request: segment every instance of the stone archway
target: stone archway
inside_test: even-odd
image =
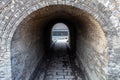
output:
[[[71,42],[74,47],[73,48],[77,49],[72,51],[76,53],[72,53],[75,54],[76,54],[75,60],[79,67],[80,67],[85,71],[86,79],[95,80],[106,80],[107,78],[107,72],[108,59],[106,59],[107,55],[107,44],[104,32],[102,29],[102,28],[98,21],[94,19],[91,15],[81,9],[70,6],[64,5],[54,5],[50,6],[47,6],[40,9],[34,12],[29,15],[19,24],[12,37],[11,51],[11,55],[12,65],[11,63],[12,69],[12,73],[13,79],[23,79],[28,80],[35,69],[38,63],[42,58],[45,53],[44,45],[45,46],[43,39],[49,39],[49,37],[45,38],[43,37],[44,33],[48,33],[49,35],[49,30],[50,30],[52,26],[51,27],[50,21],[52,23],[60,22],[59,21],[67,23],[70,26],[68,26],[72,32],[71,38],[72,36]],[[75,45],[73,41],[73,39],[76,43]],[[75,35],[77,37],[72,37]],[[46,42],[49,44],[49,41]],[[46,25],[46,24],[50,24],[50,25]],[[19,74],[15,74],[19,72]],[[76,32],[75,33],[75,34],[72,33]],[[46,46],[49,47],[49,46],[50,45]]]
[[[15,0],[2,0],[0,4],[1,4],[0,9],[0,26],[1,24],[0,31],[0,64],[1,62],[0,69],[0,79],[5,80],[11,80],[11,44],[14,32],[15,32],[18,27],[18,26],[23,20],[25,18],[32,13],[37,10],[47,6],[54,5],[67,5],[75,7],[80,9],[88,13],[97,20],[103,29],[104,32],[108,42],[108,46],[107,48],[106,46],[106,51],[108,47],[109,49],[108,51],[109,55],[108,56],[110,57],[109,62],[109,74],[106,75],[108,75],[110,80],[117,79],[118,79],[119,75],[118,73],[120,72],[117,68],[119,65],[119,60],[116,59],[119,58],[120,47],[119,46],[120,39],[119,34],[119,13],[119,1],[117,0],[113,2],[111,0],[107,0],[107,3],[103,1],[95,0],[90,1],[88,0],[64,0],[66,1],[60,0],[34,0],[36,1],[30,0],[23,0],[19,1]],[[106,57],[106,60],[108,60],[108,57]],[[116,78],[116,73],[118,74]],[[114,64],[115,66],[111,65]],[[106,67],[105,69],[107,69]],[[114,70],[115,69],[117,70]]]

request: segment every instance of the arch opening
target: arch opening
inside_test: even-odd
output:
[[[32,13],[23,20],[18,27],[14,34],[11,45],[11,56],[12,76],[13,80],[20,80],[18,79],[27,80],[32,80],[36,79],[39,80],[38,76],[43,80],[46,73],[45,73],[47,69],[48,65],[47,64],[52,56],[51,53],[54,51],[51,47],[51,32],[54,25],[54,24],[58,23],[62,23],[66,24],[69,30],[69,42],[70,46],[67,50],[71,64],[74,63],[73,67],[75,72],[76,70],[78,74],[75,75],[76,79],[80,77],[77,75],[84,74],[84,78],[87,80],[106,80],[107,78],[106,71],[103,69],[107,67],[107,60],[103,59],[107,56],[106,48],[107,44],[104,33],[99,23],[89,14],[77,8],[71,6],[61,5],[51,5],[53,6],[48,6],[40,9]],[[84,71],[81,74],[80,71]]]
[[[61,42],[62,43],[68,43],[69,45],[69,36],[70,38],[69,34],[69,30],[67,26],[63,23],[57,23],[53,26],[51,34],[52,41],[52,44]]]

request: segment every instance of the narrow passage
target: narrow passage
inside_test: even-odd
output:
[[[54,46],[54,53],[52,58],[50,62],[47,70],[45,76],[44,80],[83,80],[81,78],[77,79],[75,76],[73,70],[72,72],[72,67],[70,63],[69,56],[67,53],[67,43],[57,42],[56,42]]]

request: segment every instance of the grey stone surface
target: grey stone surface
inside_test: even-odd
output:
[[[11,53],[12,53],[11,56],[11,65],[12,71],[11,69],[12,73],[12,79],[17,80],[28,80],[38,64],[38,63],[41,59],[43,57],[43,53],[44,53],[42,45],[43,40],[41,40],[42,35],[38,37],[39,34],[36,31],[40,30],[38,28],[38,30],[33,26],[34,24],[33,25],[27,24],[29,25],[20,24],[24,26],[21,27],[20,25],[16,31],[14,36],[12,40]],[[38,44],[39,40],[42,43],[40,44]],[[30,29],[29,27],[31,26],[34,27]],[[27,33],[23,35],[21,33]]]
[[[55,53],[53,53],[53,55],[52,60],[51,60],[47,69],[46,76],[45,75],[45,80],[76,80],[76,78],[75,75],[74,71],[72,70],[75,70],[71,68],[73,68],[70,62],[69,57],[69,56],[66,51],[67,50],[66,45],[68,44],[60,42],[57,43],[56,41],[55,46]],[[84,80],[79,76],[81,78],[77,79],[78,80]]]
[[[102,27],[104,32],[105,32],[105,36],[107,39],[108,44],[109,64],[109,71],[108,75],[111,75],[107,78],[110,80],[119,80],[120,70],[119,68],[120,66],[118,63],[120,60],[119,61],[119,56],[120,50],[119,52],[120,46],[120,25],[120,1],[118,0],[63,0],[65,1],[59,0],[21,0],[1,0],[0,3],[0,64],[0,79],[3,80],[12,80],[11,75],[12,75],[11,70],[11,54],[13,54],[9,51],[11,51],[11,43],[13,35],[18,26],[24,18],[30,14],[31,13],[40,8],[47,6],[51,4],[62,4],[74,6],[83,10],[90,14],[99,22]],[[105,56],[103,55],[102,54],[101,59],[103,58],[104,59],[102,56]],[[107,57],[106,59],[108,59]]]

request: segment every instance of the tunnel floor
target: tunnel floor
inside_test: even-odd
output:
[[[72,66],[69,58],[69,54],[67,52],[67,42],[66,44],[61,42],[57,42],[59,43],[55,43],[54,48],[53,55],[52,53],[52,58],[50,59],[46,59],[51,61],[47,61],[49,62],[45,64],[47,64],[46,69],[46,70],[43,77],[45,78],[38,77],[42,75],[39,74],[37,79],[34,80],[84,80],[81,76],[83,75],[76,76],[77,72],[73,71],[74,70]]]

